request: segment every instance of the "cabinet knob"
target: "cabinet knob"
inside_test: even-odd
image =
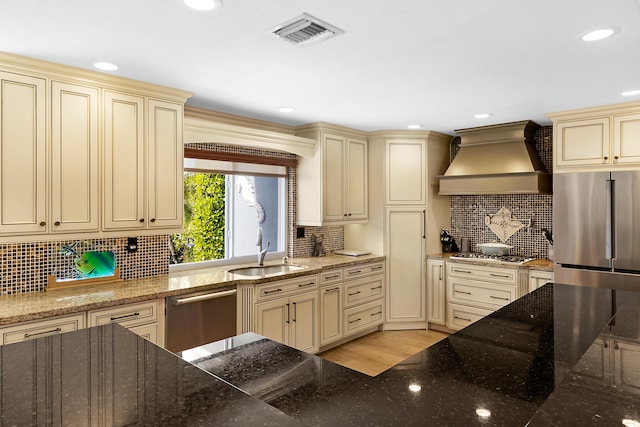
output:
[[[348,215],[346,213],[342,215],[345,217]]]
[[[603,160],[604,159],[606,162],[608,160],[608,156],[604,156]]]
[[[46,226],[46,222],[42,221],[39,223],[39,226],[43,227]]]
[[[59,221],[55,221],[54,224],[56,226],[60,226],[61,224],[61,222]]]
[[[154,219],[153,217],[150,221],[151,223],[152,221],[152,223],[156,221],[155,217]]]
[[[352,216],[351,212],[350,214],[349,212],[348,216]]]
[[[144,223],[145,222],[144,218],[143,218],[139,219],[140,224],[141,223]]]
[[[614,155],[614,159],[616,162],[619,158],[619,157],[617,154],[615,157]]]

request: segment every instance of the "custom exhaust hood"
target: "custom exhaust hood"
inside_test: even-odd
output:
[[[547,172],[536,150],[534,142],[534,134],[540,126],[531,121],[518,122],[466,129],[456,131],[461,137],[460,149],[443,176],[438,176],[440,182],[439,195],[491,194],[552,194],[552,176]]]

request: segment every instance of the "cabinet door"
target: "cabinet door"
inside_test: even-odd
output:
[[[290,298],[290,320],[291,329],[289,337],[289,345],[303,351],[314,353],[318,351],[319,347],[318,338],[318,299],[317,292],[311,292]]]
[[[323,190],[323,220],[328,221],[344,221],[348,215],[345,203],[345,175],[346,165],[345,150],[346,138],[339,136],[327,134],[323,134],[322,143],[322,158],[323,168],[322,172]]]
[[[444,261],[430,259],[427,263],[427,321],[433,323],[443,325],[445,324],[445,305],[446,301]]]
[[[386,322],[426,322],[425,269],[425,214],[424,210],[417,208],[388,208],[386,213],[385,250],[387,257],[387,297]]]
[[[425,205],[426,201],[426,146],[424,140],[399,139],[387,139],[386,144],[386,205]]]
[[[181,227],[183,223],[183,142],[182,134],[183,126],[183,105],[153,100],[149,100],[148,163],[149,167],[148,196],[148,206],[149,226],[154,228]]]
[[[273,301],[262,303],[256,305],[256,333],[284,344],[289,344],[290,306],[288,298],[282,298]]]
[[[608,164],[611,156],[610,151],[610,140],[609,117],[591,119],[557,123],[555,126],[554,145],[554,152],[555,166],[560,167],[568,166],[601,165]]]
[[[614,375],[614,383],[617,389],[629,392],[636,394],[640,394],[640,345],[633,343],[618,341],[614,341],[614,366],[615,370]]]
[[[18,233],[23,234],[46,232],[46,151],[45,80],[22,75],[0,72],[0,233]]]
[[[640,163],[640,114],[630,114],[632,115],[615,116],[613,120],[614,131],[613,152],[614,157],[613,162],[617,164],[634,163]]]
[[[144,195],[144,99],[140,97],[105,91],[104,96],[105,119],[104,162],[104,229],[128,229],[145,228]]]
[[[51,134],[51,196],[50,231],[55,232],[86,231],[97,231],[99,226],[98,201],[99,184],[98,179],[98,89],[53,81],[52,85]]]
[[[347,209],[348,219],[353,220],[363,220],[368,218],[368,199],[367,176],[367,141],[354,139],[349,139],[347,146],[348,153],[347,154],[348,161],[346,174],[347,178],[346,182],[347,190]]]
[[[549,282],[553,282],[553,272],[541,271],[531,270],[529,273],[529,292],[530,292]]]
[[[320,345],[324,345],[342,338],[343,334],[342,329],[342,284],[332,285],[320,289]]]

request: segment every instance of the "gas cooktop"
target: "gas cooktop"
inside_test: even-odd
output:
[[[537,259],[533,257],[528,257],[516,255],[489,255],[480,253],[472,252],[461,252],[455,254],[450,257],[450,259],[461,259],[470,260],[487,261],[491,261],[514,264],[523,264],[530,261]]]

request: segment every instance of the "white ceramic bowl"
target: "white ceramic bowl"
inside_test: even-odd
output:
[[[479,252],[488,255],[506,255],[513,246],[500,243],[483,243],[481,244],[477,244],[476,246]]]

